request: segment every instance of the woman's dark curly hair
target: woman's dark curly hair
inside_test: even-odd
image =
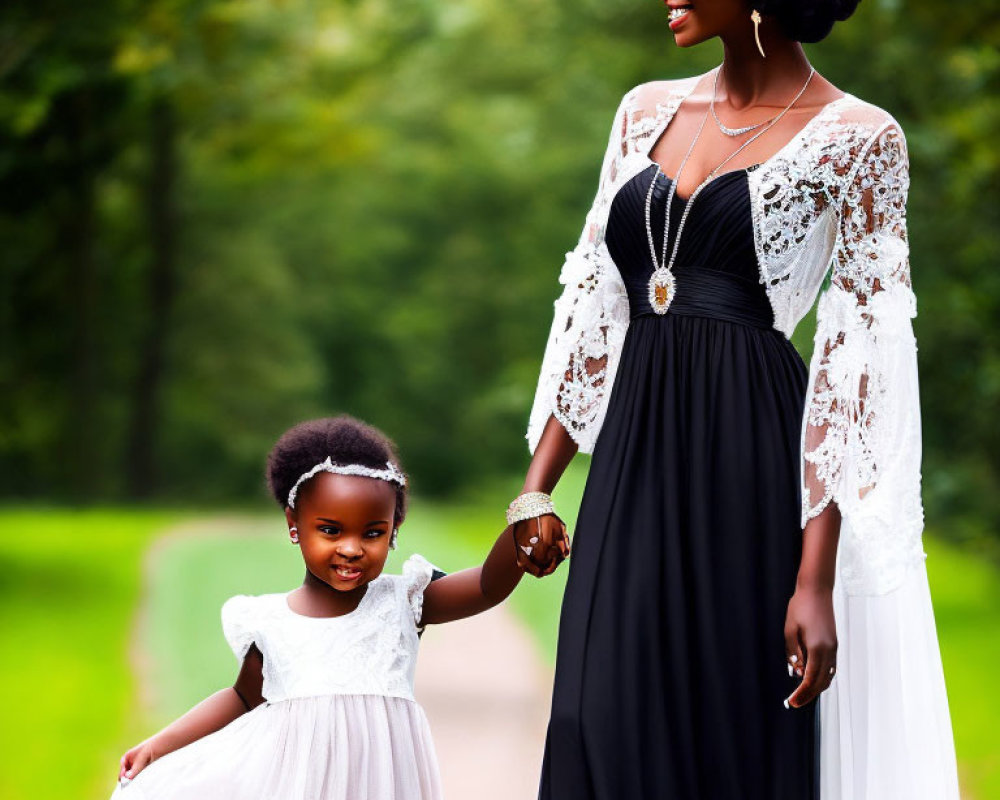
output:
[[[309,420],[292,427],[281,436],[269,454],[267,461],[267,480],[270,491],[281,508],[286,508],[289,492],[299,477],[329,457],[336,464],[357,464],[382,470],[390,460],[402,471],[394,443],[379,430],[351,416],[342,416]],[[396,490],[394,524],[397,528],[406,516],[407,488],[394,482],[389,484]]]
[[[860,0],[751,0],[750,5],[762,14],[774,17],[778,22],[785,36],[790,39],[801,42],[814,43],[824,39],[831,31],[835,22],[846,20],[855,10]]]

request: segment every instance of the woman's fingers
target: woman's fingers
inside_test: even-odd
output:
[[[799,675],[800,677],[804,674],[803,669],[804,665],[803,650],[800,643],[797,628],[789,625],[785,630],[786,664],[789,676]]]
[[[513,527],[513,535],[517,565],[526,572],[540,578],[552,574],[569,554],[569,543],[565,524],[556,515],[549,514],[520,521]]]
[[[562,520],[557,517],[556,520],[558,523],[560,528],[558,540],[563,559],[569,557],[570,553],[570,543],[566,524]]]
[[[829,643],[822,643],[806,649],[806,660],[804,677],[801,683],[789,697],[787,701],[791,707],[800,707],[811,702],[823,691],[828,687],[832,676],[830,669],[835,663],[836,646]]]
[[[543,551],[547,556],[546,564],[543,570],[543,577],[552,574],[567,556],[569,552],[565,524],[555,514],[539,517],[540,540],[539,544],[544,546]]]
[[[541,577],[541,568],[529,556],[534,553],[534,546],[528,541],[531,537],[527,532],[527,524],[533,520],[522,520],[514,525],[512,534],[514,542],[516,562],[519,568],[536,577]]]

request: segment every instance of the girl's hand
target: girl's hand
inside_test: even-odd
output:
[[[786,656],[791,672],[803,677],[802,681],[786,700],[786,707],[800,707],[810,702],[829,686],[835,671],[837,647],[837,639],[831,589],[817,586],[799,586],[789,601],[785,625]]]
[[[147,740],[127,751],[121,758],[120,762],[119,781],[123,779],[132,780],[150,763],[156,758],[149,740]]]
[[[570,542],[565,524],[556,514],[546,514],[541,516],[519,521],[514,525],[513,534],[517,564],[521,569],[537,577],[543,577],[551,574],[570,553]]]

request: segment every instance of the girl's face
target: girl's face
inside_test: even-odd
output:
[[[751,6],[747,0],[665,0],[667,7],[672,10],[683,9],[685,13],[678,18],[671,16],[670,27],[678,46],[689,47],[721,35],[751,31],[753,26],[750,20]]]
[[[339,592],[350,592],[363,586],[382,573],[389,551],[390,538],[393,528],[396,495],[394,487],[387,482],[377,479],[320,472],[303,486],[299,492],[295,510],[285,509],[289,526],[296,526],[301,551],[308,571],[311,575]]]

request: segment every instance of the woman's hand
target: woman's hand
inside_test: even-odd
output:
[[[570,542],[565,524],[556,514],[546,514],[541,516],[519,521],[514,525],[513,534],[517,563],[523,570],[537,577],[543,577],[551,574],[570,553]]]
[[[788,604],[785,626],[786,657],[792,673],[804,677],[802,681],[786,700],[786,706],[799,707],[812,701],[829,686],[834,674],[836,665],[837,639],[831,589],[823,586],[807,586],[798,586]]]
[[[126,752],[120,759],[119,782],[123,779],[132,780],[150,763],[154,760],[155,756],[150,740],[146,740]]]

